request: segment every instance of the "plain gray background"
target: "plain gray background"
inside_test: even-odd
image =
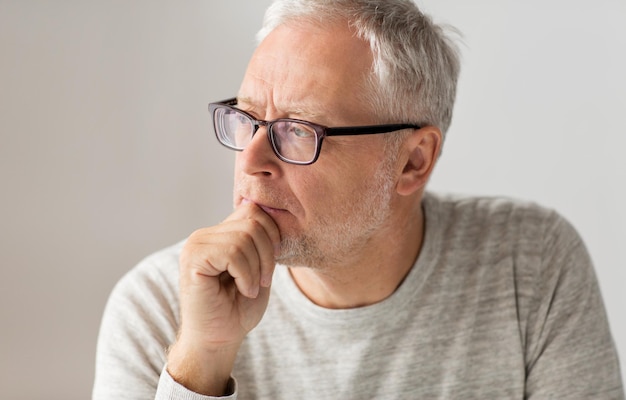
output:
[[[84,399],[90,397],[96,339],[103,307],[115,282],[147,254],[186,237],[194,229],[221,221],[230,211],[232,154],[218,145],[209,130],[206,103],[235,95],[254,44],[253,36],[270,1],[46,0],[0,0],[0,306],[0,398],[5,399]],[[579,229],[592,254],[622,361],[626,356],[625,271],[626,205],[626,0],[508,0],[422,0],[418,2],[436,21],[453,24],[463,32],[463,67],[455,116],[444,151],[431,183],[432,189],[473,194],[504,195],[529,199],[559,210]]]

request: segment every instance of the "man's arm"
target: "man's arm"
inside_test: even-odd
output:
[[[204,395],[218,396],[225,395],[237,353],[244,338],[260,321],[266,309],[270,292],[269,288],[275,264],[274,253],[280,242],[280,234],[274,221],[255,204],[247,203],[242,205],[220,225],[196,231],[188,238],[180,258],[180,295],[181,323],[177,338],[168,355],[168,372],[178,382],[190,390]]]
[[[178,252],[170,251],[166,256],[158,255],[143,262],[119,282],[111,296],[104,314],[97,350],[96,375],[93,394],[94,399],[115,399],[180,398],[204,399],[208,396],[222,396],[233,390],[234,382],[230,377],[239,346],[248,332],[258,324],[265,310],[269,297],[269,286],[274,268],[274,249],[279,247],[280,234],[272,219],[254,204],[248,203],[241,206],[220,225],[200,230],[190,236],[180,254],[180,260],[171,258]]]
[[[95,380],[93,390],[93,400],[126,399],[149,399],[154,398],[161,372],[166,361],[165,350],[175,340],[179,320],[178,299],[178,257],[181,245],[177,245],[163,250],[148,257],[131,270],[117,283],[110,296],[103,315],[97,345]]]
[[[572,226],[554,213],[547,221],[543,244],[542,266],[536,281],[534,310],[531,314],[528,327],[529,332],[526,355],[527,375],[526,394],[529,399],[551,398],[568,399],[624,399],[617,354],[610,332],[607,318],[591,259],[581,239]]]

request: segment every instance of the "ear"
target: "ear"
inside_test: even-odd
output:
[[[438,127],[431,126],[427,126],[415,130],[409,135],[404,143],[403,151],[405,163],[396,188],[398,194],[405,196],[410,195],[423,188],[426,184],[432,172],[440,151],[442,143],[442,134]]]

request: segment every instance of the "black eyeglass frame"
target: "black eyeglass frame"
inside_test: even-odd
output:
[[[405,129],[420,129],[421,126],[413,124],[390,124],[359,126],[335,127],[329,127],[303,120],[288,118],[281,118],[269,121],[263,120],[259,120],[247,112],[235,107],[238,101],[236,97],[217,102],[209,103],[208,107],[213,123],[213,128],[219,143],[230,149],[243,152],[244,148],[235,147],[223,142],[218,131],[215,115],[216,110],[220,108],[226,108],[231,109],[244,115],[249,118],[254,128],[251,136],[253,137],[261,126],[267,127],[267,138],[270,143],[274,153],[279,159],[287,163],[299,165],[310,165],[317,161],[320,154],[323,138],[327,136],[337,136],[360,135],[389,133]],[[316,145],[315,154],[312,160],[308,161],[298,161],[289,159],[281,155],[275,143],[274,134],[272,127],[276,122],[292,122],[306,125],[312,127],[316,134]]]

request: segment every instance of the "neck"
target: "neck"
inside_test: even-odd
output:
[[[388,297],[397,289],[413,266],[421,248],[424,234],[424,218],[421,202],[416,201],[403,212],[396,214],[380,231],[376,233],[363,245],[361,250],[346,256],[338,265],[328,265],[318,268],[296,267],[289,268],[291,275],[300,290],[314,303],[325,308],[342,309],[361,307],[377,303]]]

